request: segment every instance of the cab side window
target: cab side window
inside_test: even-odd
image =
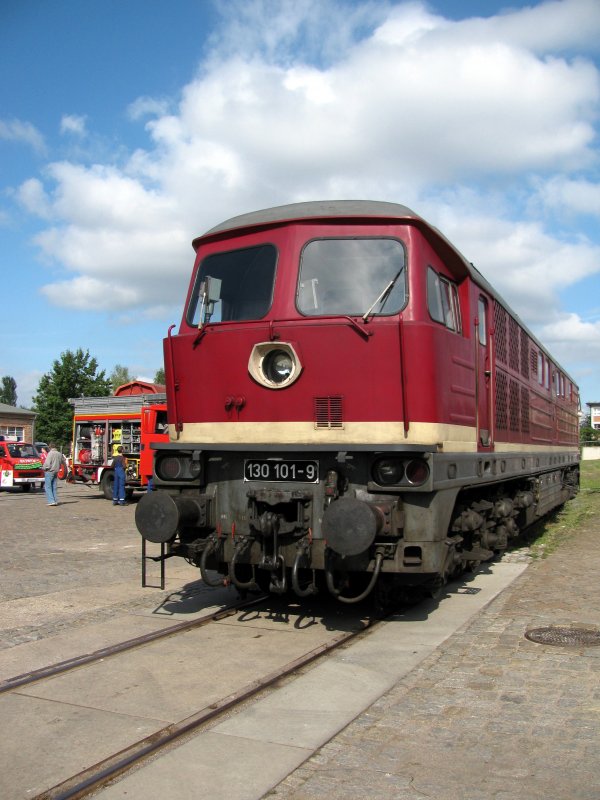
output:
[[[430,266],[427,275],[427,300],[429,313],[433,320],[440,323],[450,330],[460,333],[462,330],[457,285],[438,273]]]
[[[487,346],[487,302],[484,297],[480,296],[478,302],[478,334],[480,345]]]
[[[168,430],[167,415],[167,411],[159,411],[156,413],[155,428],[155,433],[166,433]]]

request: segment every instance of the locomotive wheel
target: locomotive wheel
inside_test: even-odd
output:
[[[388,615],[397,607],[401,604],[401,600],[400,593],[392,578],[386,576],[386,579],[380,579],[374,591],[374,606],[376,615],[384,617]]]
[[[440,574],[433,580],[428,584],[423,587],[425,596],[435,600],[439,599],[442,593],[442,591],[447,582],[445,576]]]
[[[110,471],[104,471],[101,482],[101,490],[103,493],[105,499],[112,500],[113,498],[114,472]]]
[[[382,616],[386,616],[396,610],[410,607],[421,603],[427,595],[426,591],[420,586],[407,586],[395,581],[393,577],[387,575],[382,577],[378,583],[374,593],[375,607],[376,613]]]

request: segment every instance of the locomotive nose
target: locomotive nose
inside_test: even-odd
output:
[[[342,497],[329,505],[325,511],[322,524],[322,531],[329,547],[336,553],[342,556],[354,556],[365,552],[373,542],[379,526],[379,520],[376,510],[367,503],[352,497]]]

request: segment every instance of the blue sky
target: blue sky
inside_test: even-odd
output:
[[[28,405],[40,379],[65,349],[87,348],[109,374],[118,363],[149,380],[162,364],[162,339],[171,323],[178,323],[193,260],[192,239],[223,219],[258,208],[310,199],[359,198],[395,201],[409,206],[440,228],[495,286],[580,385],[583,403],[600,400],[600,155],[598,135],[600,104],[600,0],[555,0],[551,2],[398,2],[325,0],[1,0],[0,11],[0,253],[4,320],[0,375],[15,377],[19,404]]]

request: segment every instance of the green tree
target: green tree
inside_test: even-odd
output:
[[[12,406],[16,406],[17,404],[16,382],[14,378],[10,376],[5,376],[1,378],[2,386],[0,390],[0,402]]]
[[[118,387],[135,379],[135,376],[132,376],[128,368],[120,364],[116,364],[109,378],[113,393]]]
[[[156,372],[154,379],[154,383],[157,384],[162,385],[166,384],[164,367],[160,367]]]
[[[580,444],[583,446],[593,446],[600,445],[600,430],[592,428],[591,423],[588,417],[580,428]]]
[[[73,407],[69,404],[68,399],[83,396],[106,396],[110,394],[110,382],[103,371],[98,372],[98,364],[95,358],[90,356],[89,350],[84,351],[80,348],[75,352],[68,350],[62,353],[60,359],[53,362],[52,370],[41,377],[36,394],[33,399],[33,409],[37,412],[36,425],[36,436],[43,441],[53,441],[60,447],[65,447],[71,441],[73,413]]]

